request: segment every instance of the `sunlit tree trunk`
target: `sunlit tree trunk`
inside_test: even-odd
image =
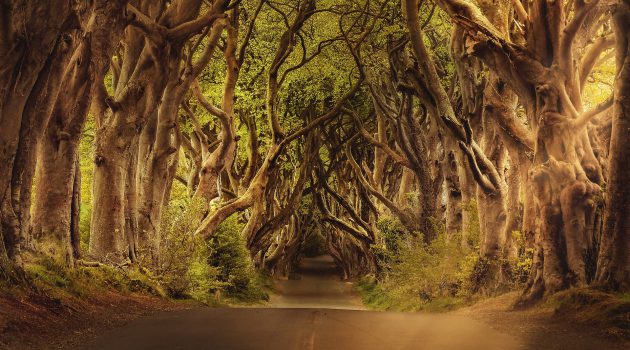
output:
[[[630,140],[627,135],[630,128],[630,35],[627,28],[630,23],[630,4],[626,1],[618,1],[614,10],[614,15],[613,19],[616,38],[616,67],[615,90],[612,135],[610,149],[605,218],[600,253],[600,260],[597,273],[597,283],[604,285],[612,289],[623,290],[630,289],[630,172],[628,168],[630,161]]]
[[[64,30],[63,26],[71,12],[71,2],[62,0],[46,2],[22,0],[24,1],[1,1],[2,17],[0,21],[0,61],[2,65],[0,72],[0,165],[0,231],[0,268],[3,277],[12,278],[14,262],[20,262],[20,246],[23,242],[24,226],[29,224],[19,217],[21,201],[13,201],[30,190],[30,179],[22,182],[23,169],[29,172],[32,156],[20,157],[16,160],[16,154],[23,152],[18,147],[26,145],[31,153],[33,146],[26,137],[30,136],[26,129],[37,125],[49,118],[46,112],[32,118],[25,114],[26,103],[40,101],[43,112],[55,101],[46,97],[44,87],[47,83],[43,75],[51,73],[54,82],[56,70],[49,59]],[[50,62],[51,66],[45,70],[46,62]],[[53,95],[56,89],[50,89]],[[23,198],[27,203],[29,198]]]
[[[177,74],[184,44],[190,38],[221,18],[225,5],[225,1],[218,1],[212,4],[204,15],[199,16],[202,0],[180,0],[171,3],[166,8],[162,2],[143,1],[128,9],[133,15],[133,27],[128,28],[123,39],[125,43],[120,70],[114,83],[114,96],[105,98],[108,107],[101,109],[97,116],[97,130],[95,142],[95,166],[93,186],[93,205],[90,244],[90,254],[100,260],[118,261],[133,258],[132,249],[126,242],[133,237],[139,237],[138,232],[127,232],[127,223],[136,221],[138,213],[126,208],[127,202],[136,202],[138,210],[144,209],[142,201],[138,202],[139,194],[144,198],[143,188],[136,183],[137,177],[146,175],[138,171],[133,178],[128,177],[127,168],[134,157],[138,157],[138,164],[141,168],[145,165],[139,162],[149,159],[149,151],[153,150],[146,138],[139,137],[147,121],[158,119],[160,103],[172,74]],[[155,202],[163,205],[163,195]],[[169,128],[171,123],[166,122],[163,127]],[[153,228],[159,224],[154,222]]]
[[[72,241],[72,215],[73,211],[75,176],[80,170],[76,168],[76,161],[79,141],[91,102],[93,85],[102,80],[109,66],[109,61],[113,51],[116,47],[116,40],[111,38],[119,37],[126,24],[124,20],[124,7],[127,1],[106,1],[101,3],[97,1],[92,8],[83,9],[88,13],[82,21],[84,30],[81,34],[80,42],[69,64],[51,117],[39,149],[37,177],[38,186],[33,211],[33,234],[43,250],[51,256],[69,266],[73,266],[74,256]]]

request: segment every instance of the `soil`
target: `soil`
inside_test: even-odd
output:
[[[605,349],[609,350],[622,349],[630,349],[630,343],[628,339],[619,337],[609,331],[606,327],[590,325],[579,322],[567,315],[559,316],[554,307],[543,305],[523,310],[514,310],[513,306],[518,296],[518,292],[513,292],[496,297],[483,300],[469,307],[463,308],[453,312],[451,314],[469,317],[483,322],[499,332],[523,340],[527,349],[564,350],[571,349]]]
[[[0,295],[0,349],[65,349],[78,347],[82,343],[97,336],[106,330],[121,327],[133,320],[166,311],[176,311],[200,307],[198,303],[171,301],[160,297],[137,294],[124,294],[114,290],[105,290],[95,294],[85,295],[81,297],[72,296],[56,297],[48,295],[44,292],[22,291]]]
[[[376,349],[387,343],[390,349],[419,349],[419,343],[427,349],[441,349],[450,347],[431,348],[430,344],[450,344],[452,349],[467,349],[491,340],[497,342],[496,349],[602,349],[613,350],[630,349],[630,342],[618,337],[606,327],[575,322],[565,314],[559,315],[556,308],[541,306],[515,312],[512,308],[517,292],[483,300],[471,306],[443,314],[419,313],[414,314],[373,312],[364,311],[351,283],[338,280],[333,262],[325,259],[311,259],[301,266],[298,280],[277,281],[277,294],[272,296],[270,303],[259,308],[237,309],[212,309],[195,302],[178,302],[155,296],[124,293],[114,290],[103,290],[79,297],[67,294],[61,297],[44,292],[5,291],[0,296],[0,349],[81,349],[92,346],[97,349],[120,349],[153,344],[152,349],[170,349],[175,344],[203,349],[209,343],[225,345],[225,349],[258,348],[264,343],[271,349],[287,348],[280,344],[300,344],[306,338],[311,349]],[[276,335],[272,342],[265,342],[271,332]],[[451,344],[454,340],[462,341],[461,345]],[[401,339],[403,332],[410,339]],[[483,345],[487,350],[494,347]]]

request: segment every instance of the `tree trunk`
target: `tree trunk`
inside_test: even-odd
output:
[[[95,141],[95,164],[93,182],[93,197],[89,254],[93,257],[103,261],[109,260],[119,262],[128,257],[128,245],[126,241],[125,200],[126,196],[125,185],[127,178],[127,168],[129,163],[124,153],[130,150],[116,149],[115,145],[120,143],[119,135],[115,129],[106,128],[97,130]]]
[[[69,266],[73,266],[75,254],[72,243],[73,237],[73,219],[77,219],[80,208],[72,206],[81,203],[73,199],[75,192],[75,176],[80,170],[75,168],[79,141],[95,87],[103,78],[108,68],[111,52],[115,45],[115,39],[119,36],[126,24],[123,20],[123,11],[126,1],[97,1],[92,8],[80,9],[87,13],[81,24],[84,29],[83,37],[69,64],[43,140],[39,148],[37,179],[38,185],[33,214],[33,234],[39,239],[40,247],[55,259]]]
[[[587,220],[593,209],[593,200],[600,192],[599,186],[589,180],[576,151],[576,147],[580,134],[586,132],[574,127],[571,119],[560,113],[557,89],[549,85],[540,85],[537,89],[538,132],[534,163],[530,172],[530,181],[528,191],[533,191],[539,214],[534,259],[528,283],[518,305],[524,305],[537,300],[544,295],[554,293],[573,285],[584,285],[588,282],[585,258],[589,248]]]
[[[30,190],[31,156],[24,152],[32,153],[33,144],[29,142],[27,129],[39,124],[36,120],[46,121],[49,113],[43,113],[38,116],[30,114],[28,110],[38,103],[32,103],[27,106],[27,102],[39,101],[43,111],[55,100],[46,98],[46,92],[54,95],[55,89],[45,90],[44,86],[49,82],[43,76],[50,74],[55,81],[55,63],[50,60],[53,49],[58,41],[71,10],[70,1],[64,0],[44,2],[23,0],[25,1],[2,2],[2,18],[0,26],[0,61],[3,67],[0,71],[0,165],[0,210],[0,238],[1,243],[0,262],[4,271],[15,271],[9,265],[19,260],[20,248],[27,223],[27,215],[20,217],[25,208],[20,201],[13,201]],[[21,146],[28,146],[28,150],[17,149]],[[43,69],[48,61],[51,66],[47,69]],[[22,154],[15,163],[18,152]],[[23,199],[28,203],[28,195]],[[21,178],[25,174],[29,175],[25,178]]]
[[[75,169],[73,185],[73,191],[71,207],[70,239],[72,250],[74,260],[81,258],[81,240],[80,223],[81,201],[81,183],[82,179],[81,174],[79,155],[77,154],[75,159]]]
[[[36,177],[38,185],[33,210],[33,235],[41,250],[59,262],[71,267],[74,265],[74,255],[71,243],[71,229],[74,180],[78,145],[90,102],[89,92],[92,82],[90,71],[92,38],[86,34],[70,62],[46,131],[39,147]]]
[[[615,49],[616,57],[616,78],[615,82],[612,133],[610,148],[608,179],[604,225],[604,229],[601,242],[600,257],[597,274],[597,283],[615,290],[628,290],[630,285],[630,172],[627,167],[630,162],[630,140],[627,135],[630,130],[630,34],[627,27],[630,22],[630,3],[626,0],[619,0],[614,9],[614,26],[617,44]]]

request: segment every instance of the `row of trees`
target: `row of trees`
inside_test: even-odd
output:
[[[384,245],[378,221],[394,216],[408,231],[430,244],[440,234],[460,236],[462,249],[477,251],[486,268],[477,290],[495,292],[511,278],[508,261],[525,253],[516,240],[521,233],[526,250],[533,252],[533,266],[521,302],[526,303],[571,286],[597,285],[626,290],[630,275],[630,227],[625,223],[630,197],[625,185],[630,144],[625,138],[630,110],[629,36],[624,28],[630,23],[630,4],[625,0],[472,2],[464,0],[355,0],[341,3],[333,0],[270,1],[204,0],[38,1],[2,1],[0,33],[0,136],[1,270],[7,279],[19,278],[22,259],[37,251],[71,266],[89,260],[157,266],[162,253],[160,231],[163,209],[172,201],[174,187],[205,204],[204,217],[195,234],[209,239],[229,216],[238,215],[246,224],[242,235],[258,268],[286,274],[306,243],[318,237],[349,278],[379,270],[375,248]],[[79,148],[87,124],[94,126],[90,233],[80,231],[82,164]],[[81,235],[89,234],[89,251],[81,252]],[[480,232],[478,248],[471,233]]]

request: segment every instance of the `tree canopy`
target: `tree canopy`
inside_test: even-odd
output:
[[[115,0],[71,1],[0,0],[0,271],[3,278],[18,282],[32,256],[44,255],[68,267],[98,264],[134,264],[162,273],[165,262],[173,260],[174,240],[183,239],[196,252],[228,227],[237,231],[240,243],[257,269],[280,275],[287,274],[306,250],[325,251],[333,257],[347,278],[372,274],[383,280],[403,276],[407,262],[421,271],[429,266],[468,266],[472,273],[458,279],[459,288],[488,295],[516,287],[522,290],[522,306],[569,287],[590,285],[625,291],[630,285],[630,170],[630,141],[626,135],[630,125],[630,3],[626,0],[555,1],[383,0]]]

